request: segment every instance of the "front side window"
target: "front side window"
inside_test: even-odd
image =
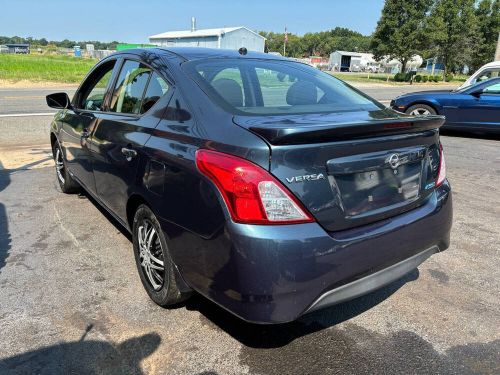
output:
[[[233,113],[243,115],[270,115],[320,113],[343,111],[368,110],[378,110],[383,107],[368,97],[328,74],[306,65],[290,61],[242,59],[208,59],[184,64],[184,68],[193,79],[198,82],[211,99]]]
[[[140,114],[142,109],[142,101],[144,92],[152,72],[150,68],[136,61],[126,60],[122,67],[114,88],[110,104],[109,109],[112,112],[131,114]]]
[[[83,109],[93,111],[102,111],[103,109],[104,99],[106,91],[116,61],[111,61],[100,68],[92,74],[84,84],[82,88],[82,94],[77,107]]]

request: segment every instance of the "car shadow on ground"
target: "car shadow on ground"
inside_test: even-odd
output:
[[[9,252],[11,248],[11,236],[9,231],[9,227],[7,213],[6,208],[4,203],[2,203],[2,199],[0,199],[0,272],[5,265]],[[10,183],[10,170],[4,170],[0,160],[0,193],[7,188]]]
[[[94,198],[86,191],[82,189],[79,194],[80,199],[88,199],[95,207],[117,230],[119,232],[131,242],[133,241],[132,236],[130,232],[114,217]]]
[[[7,209],[1,198],[0,201],[0,272],[5,265],[12,246],[12,237],[10,233],[9,228]],[[47,161],[51,159],[50,157],[33,162],[31,162],[14,169],[4,169],[1,160],[0,163],[0,194],[11,184],[11,176],[15,173],[20,173]]]
[[[162,338],[156,333],[151,333],[136,337],[130,338],[120,343],[96,340],[85,340],[85,336],[93,326],[89,326],[79,341],[65,342],[16,355],[5,359],[0,359],[0,373],[17,374],[49,374],[54,375],[61,374],[143,374],[140,365],[141,361],[156,351],[160,344]]]
[[[205,317],[207,322],[216,326],[227,333],[247,347],[254,348],[278,348],[286,345],[300,337],[334,326],[351,319],[381,303],[407,283],[419,278],[419,270],[415,269],[400,279],[378,290],[356,299],[308,314],[293,322],[275,325],[262,325],[245,322],[202,296],[195,294],[183,304],[188,310],[197,310]]]

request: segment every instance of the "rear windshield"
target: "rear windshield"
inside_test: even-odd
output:
[[[382,106],[367,96],[332,76],[307,65],[291,61],[244,59],[208,59],[186,63],[184,68],[192,78],[197,81],[210,98],[230,112],[241,115],[297,115],[301,114],[352,111],[369,111],[380,110]]]

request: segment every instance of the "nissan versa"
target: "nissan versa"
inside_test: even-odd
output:
[[[93,68],[70,100],[64,92],[47,96],[47,105],[59,109],[52,122],[50,134],[59,185],[64,194],[83,188],[132,234],[134,253],[141,281],[152,300],[161,306],[177,304],[194,290],[245,320],[260,323],[278,323],[291,321],[306,313],[363,295],[405,275],[433,254],[448,248],[452,217],[452,202],[438,130],[444,121],[442,116],[413,117],[389,109],[338,79],[302,63],[263,53],[195,48],[158,48],[120,52],[104,59]]]

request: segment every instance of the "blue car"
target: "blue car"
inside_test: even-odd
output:
[[[279,323],[291,321],[308,312],[358,297],[403,276],[435,253],[448,248],[452,216],[452,201],[439,134],[443,116],[414,117],[391,110],[341,81],[308,65],[264,53],[196,48],[157,48],[121,51],[100,61],[84,80],[71,100],[64,92],[47,96],[48,105],[59,110],[51,125],[50,137],[55,161],[55,177],[62,193],[71,193],[83,188],[131,233],[138,274],[147,293],[159,306],[175,305],[195,291],[245,320],[260,323]],[[117,268],[124,263],[117,259]]]
[[[489,79],[471,86],[453,91],[425,91],[406,94],[398,97],[391,102],[391,108],[401,112],[416,116],[437,115],[444,115],[446,119],[443,129],[463,131],[478,133],[500,134],[500,78]]]

